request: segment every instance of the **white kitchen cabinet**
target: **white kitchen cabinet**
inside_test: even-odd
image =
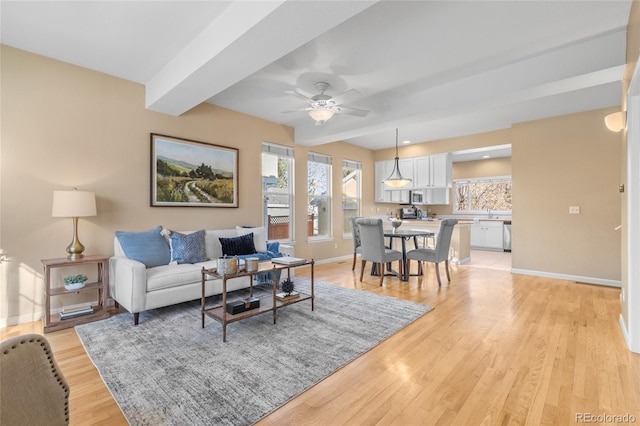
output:
[[[452,163],[450,153],[442,153],[433,155],[413,158],[414,164],[413,170],[414,174],[414,182],[413,187],[419,189],[438,187],[452,187]]]
[[[495,250],[503,250],[503,221],[481,221],[476,222],[471,225],[471,247],[475,248]]]
[[[376,161],[374,168],[374,174],[375,202],[391,202],[391,194],[388,194],[389,198],[388,200],[385,200],[385,185],[381,182],[388,177],[392,170],[387,168],[390,162],[393,168],[393,162],[387,161]]]
[[[431,205],[448,205],[450,202],[450,193],[451,189],[446,187],[441,188],[430,188],[423,190],[423,196],[424,204]]]

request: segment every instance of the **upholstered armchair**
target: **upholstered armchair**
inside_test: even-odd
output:
[[[70,390],[59,367],[54,359],[52,350],[45,337],[35,334],[30,334],[12,338],[0,343],[0,425],[5,426],[46,426],[67,425],[69,421],[69,400]]]

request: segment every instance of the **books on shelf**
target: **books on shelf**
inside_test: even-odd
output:
[[[294,291],[289,294],[282,292],[276,293],[276,297],[278,300],[285,301],[291,300],[300,297],[300,293]]]
[[[89,306],[84,307],[70,308],[64,308],[59,314],[60,319],[62,320],[95,313],[94,312],[93,307]]]
[[[305,264],[307,261],[306,259],[289,256],[283,256],[285,257],[272,258],[270,262],[289,266]]]

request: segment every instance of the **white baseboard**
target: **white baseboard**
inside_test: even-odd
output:
[[[37,321],[41,320],[43,316],[43,312],[36,312],[32,313],[24,314],[21,315],[9,317],[6,319],[0,319],[0,328],[31,322]]]
[[[580,276],[565,274],[553,273],[540,271],[511,268],[511,273],[518,274],[536,276],[566,280],[579,282],[580,283],[594,284],[620,288],[622,283],[618,280],[612,280],[599,278]]]

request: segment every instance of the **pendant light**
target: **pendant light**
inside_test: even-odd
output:
[[[393,170],[391,174],[387,179],[383,180],[383,183],[389,186],[394,188],[398,188],[403,187],[411,182],[411,179],[405,178],[402,177],[399,167],[398,144],[398,130],[396,127],[396,152]]]

